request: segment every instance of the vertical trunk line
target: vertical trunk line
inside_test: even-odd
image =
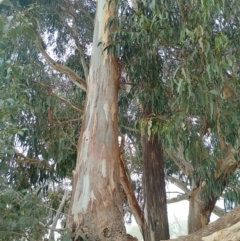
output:
[[[149,241],[158,241],[162,239],[170,239],[169,231],[167,211],[167,206],[165,186],[164,169],[163,149],[161,142],[158,141],[158,136],[151,134],[151,136],[148,136],[146,130],[140,139],[142,139],[143,161],[143,178],[144,204],[144,240]],[[144,110],[144,117],[148,117],[149,113],[151,113],[149,109]]]

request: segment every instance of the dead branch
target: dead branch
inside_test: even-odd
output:
[[[186,194],[182,194],[184,195],[179,195],[176,197],[169,199],[167,199],[167,204],[170,204],[182,201],[183,200],[188,200],[188,195]]]
[[[54,238],[54,231],[56,231],[56,226],[61,213],[67,200],[68,196],[68,191],[65,190],[65,192],[61,202],[58,209],[53,221],[53,224],[52,224],[49,236],[49,240],[53,240]]]
[[[129,207],[131,210],[131,211],[135,218],[141,232],[142,233],[143,232],[143,228],[144,220],[142,214],[141,209],[138,203],[133,190],[132,189],[130,180],[130,176],[128,172],[127,168],[125,164],[124,155],[124,141],[125,143],[124,137],[120,132],[119,135],[121,137],[120,154],[120,181],[123,188],[126,194]]]
[[[85,81],[76,73],[73,70],[66,66],[59,64],[52,59],[47,53],[44,49],[41,42],[41,38],[39,33],[35,30],[37,37],[37,46],[42,55],[50,66],[55,70],[61,73],[65,74],[71,79],[74,84],[80,88],[85,91],[87,90],[87,85]]]
[[[171,176],[165,175],[165,178],[176,185],[178,187],[185,193],[188,194],[190,193],[190,191],[187,187],[187,184],[184,182],[178,179]]]

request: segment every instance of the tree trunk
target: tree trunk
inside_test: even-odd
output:
[[[178,237],[177,239],[171,239],[171,241],[239,241],[240,239],[240,207],[238,207],[223,216],[216,221],[208,225],[194,233],[191,234],[187,236]]]
[[[118,94],[118,75],[116,58],[103,50],[109,44],[109,36],[114,27],[113,23],[110,29],[106,25],[108,19],[116,17],[116,1],[98,0],[96,13],[92,55],[87,91],[87,96],[83,122],[78,144],[78,149],[76,169],[73,172],[73,184],[72,197],[69,211],[70,217],[67,221],[67,225],[70,229],[74,240],[83,240],[79,237],[84,234],[90,241],[118,241],[135,240],[126,235],[123,219],[122,202],[119,187],[119,155],[118,132],[118,110],[117,106]]]
[[[164,173],[164,169],[163,152],[162,146],[159,142],[156,135],[149,138],[145,135],[146,136],[142,136],[143,160],[143,178],[144,200],[144,218],[145,218],[143,234],[145,241],[159,241],[159,239],[169,239],[169,232],[167,212],[167,207],[165,187]]]
[[[201,200],[200,194],[202,189],[202,187],[200,186],[192,190],[189,196],[189,206],[188,227],[188,234],[194,233],[195,232],[209,224],[211,214],[214,208],[216,202],[216,198],[212,197],[213,198],[208,198],[208,200]]]

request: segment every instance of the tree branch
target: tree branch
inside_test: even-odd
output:
[[[78,1],[76,2],[77,6],[77,10],[78,9],[86,16],[90,19],[92,26],[94,26],[94,20],[91,15],[90,15],[88,11],[85,10],[82,6],[81,4],[80,6],[80,1]]]
[[[122,127],[127,130],[137,133],[141,132],[137,129],[129,127],[124,125],[119,125]]]
[[[71,14],[73,21],[73,25],[71,28],[69,25],[66,21],[66,19],[61,13],[57,12],[56,13],[62,21],[64,25],[68,30],[72,36],[72,37],[74,40],[77,47],[78,51],[80,55],[80,58],[82,66],[84,71],[85,78],[87,81],[88,77],[89,71],[85,58],[84,59],[83,49],[78,38],[78,32],[76,22],[76,16]]]
[[[214,222],[208,225],[194,233],[191,234],[187,236],[178,237],[177,239],[171,239],[171,241],[216,241],[214,240],[220,241],[235,240],[239,240],[239,236],[237,236],[240,232],[240,207],[237,207]]]
[[[54,231],[56,231],[56,226],[61,213],[67,200],[68,196],[68,191],[65,190],[65,192],[61,202],[58,209],[53,221],[53,223],[51,227],[51,230],[49,236],[49,240],[55,239],[54,238]]]
[[[185,171],[187,176],[191,176],[193,172],[194,169],[193,168],[192,164],[191,164],[189,159],[188,161],[184,155],[184,149],[182,145],[180,143],[178,149],[177,147],[179,155],[181,159],[184,163]]]
[[[169,199],[167,199],[167,204],[170,204],[182,201],[184,200],[188,200],[188,194],[182,194],[184,195],[179,195],[176,197]]]
[[[27,157],[24,155],[15,150],[15,153],[17,157],[16,161],[20,163],[25,163],[29,164],[40,165],[46,167],[47,170],[51,170],[52,168],[48,165],[50,164],[44,163],[46,162],[41,161],[31,158]]]
[[[183,191],[184,193],[189,194],[190,192],[190,191],[187,187],[186,183],[182,181],[171,176],[165,175],[166,179],[167,179],[171,182],[173,183]]]
[[[187,173],[185,169],[185,166],[181,163],[179,161],[173,153],[168,149],[165,150],[168,155],[172,160],[179,168],[187,177]]]
[[[83,110],[82,110],[78,108],[74,105],[69,102],[69,101],[64,98],[63,98],[58,95],[54,93],[49,85],[46,85],[42,83],[39,81],[34,81],[34,83],[35,83],[42,86],[43,87],[49,91],[50,91],[51,94],[55,96],[53,97],[55,97],[61,101],[66,104],[73,109],[81,113],[83,113]]]
[[[213,210],[213,213],[219,217],[221,217],[227,213],[221,208],[217,206],[215,206]]]
[[[41,43],[41,39],[40,35],[37,30],[35,30],[37,37],[37,46],[42,55],[50,66],[55,70],[61,73],[65,74],[71,79],[74,84],[80,88],[85,91],[87,90],[87,85],[85,81],[77,74],[71,69],[70,68],[59,64],[52,59],[46,52],[43,47]]]
[[[125,142],[124,137],[120,132],[119,135],[121,137],[120,154],[120,181],[123,188],[126,194],[128,202],[129,207],[131,210],[131,211],[135,218],[141,232],[142,234],[143,232],[143,226],[144,220],[142,214],[141,209],[138,203],[133,190],[131,186],[130,180],[130,176],[128,172],[127,168],[125,164],[124,155],[124,144]]]

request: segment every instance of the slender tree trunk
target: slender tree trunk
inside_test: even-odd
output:
[[[68,218],[67,224],[76,240],[82,240],[79,236],[83,234],[87,237],[89,241],[119,241],[134,240],[127,236],[123,220],[122,202],[119,187],[119,155],[118,132],[118,110],[117,106],[118,92],[118,80],[117,63],[116,58],[108,54],[103,49],[107,46],[109,39],[109,35],[114,27],[114,23],[110,29],[105,25],[109,19],[116,17],[116,1],[98,0],[96,13],[92,56],[87,91],[87,98],[85,108],[85,112],[78,144],[77,164],[73,174],[73,187],[71,203],[69,208],[71,218]],[[103,44],[99,45],[100,41]]]
[[[162,146],[159,142],[156,135],[150,138],[147,136],[142,136],[143,158],[143,174],[144,202],[144,216],[145,218],[143,235],[145,241],[158,241],[161,239],[169,239],[169,232],[167,212],[167,207],[165,187],[164,173],[164,169],[163,152]]]
[[[195,232],[209,224],[211,214],[214,208],[216,202],[216,198],[213,197],[208,199],[207,201],[201,200],[200,194],[201,192],[201,188],[200,186],[192,190],[189,196],[189,207],[188,226],[188,233],[190,234]]]

